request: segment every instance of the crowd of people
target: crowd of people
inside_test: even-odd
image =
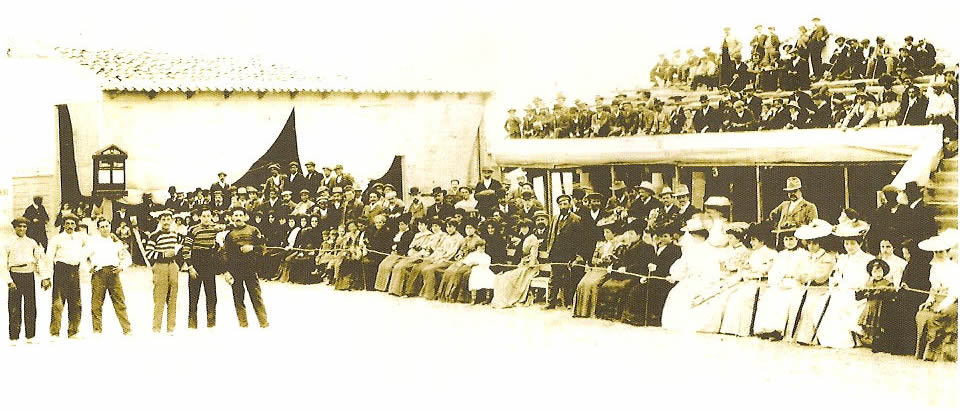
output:
[[[894,47],[882,37],[860,39],[833,34],[817,18],[813,18],[809,26],[801,25],[794,34],[781,39],[774,26],[756,25],[747,51],[744,45],[732,32],[730,27],[725,27],[719,55],[706,46],[699,57],[692,49],[687,49],[685,57],[679,48],[669,57],[660,53],[657,64],[650,70],[650,82],[661,86],[686,87],[692,89],[725,86],[738,90],[751,83],[761,90],[792,90],[816,80],[843,80],[876,79],[886,75],[901,81],[938,73],[937,49],[923,37],[916,41],[912,35],[905,36],[900,47]],[[831,38],[835,46],[828,48]],[[940,73],[944,64],[939,64]]]
[[[45,245],[27,235],[36,220],[18,217],[13,223],[18,238],[6,250],[10,306],[10,339],[16,341],[23,323],[28,341],[34,337],[36,277],[54,293],[50,335],[58,335],[64,302],[69,312],[68,336],[76,335],[80,317],[78,271],[92,271],[94,331],[100,330],[103,295],[110,293],[124,332],[129,332],[118,273],[139,257],[152,268],[154,284],[154,332],[162,332],[162,319],[166,311],[168,333],[175,329],[178,272],[189,272],[189,327],[196,327],[201,287],[206,293],[207,327],[215,326],[215,276],[223,274],[232,287],[239,322],[246,327],[244,293],[248,291],[261,326],[268,326],[259,280],[309,284],[326,283],[338,290],[363,290],[504,309],[545,299],[545,309],[569,309],[574,317],[591,317],[680,331],[732,334],[839,348],[869,346],[875,351],[913,355],[926,360],[956,360],[957,306],[957,231],[938,232],[933,209],[924,203],[920,187],[911,182],[903,192],[891,186],[883,188],[884,205],[863,215],[852,209],[841,210],[835,225],[824,220],[816,205],[803,198],[801,181],[793,176],[786,181],[784,201],[761,223],[730,222],[730,198],[709,197],[701,211],[691,204],[688,186],[661,187],[644,180],[629,188],[623,181],[614,181],[609,198],[581,184],[556,198],[556,211],[549,215],[524,177],[503,184],[485,167],[477,185],[452,184],[424,192],[412,187],[408,201],[402,201],[393,185],[376,183],[362,189],[338,166],[320,173],[308,162],[305,174],[294,161],[285,175],[274,164],[271,176],[259,187],[231,187],[223,173],[209,190],[199,189],[191,203],[173,187],[165,207],[146,199],[129,217],[122,206],[111,219],[96,215],[90,228],[67,206],[58,218],[62,230]]]
[[[702,94],[698,102],[684,102],[684,95],[678,94],[665,101],[654,97],[650,91],[641,90],[634,96],[620,94],[610,99],[598,95],[593,104],[578,100],[568,106],[563,95],[551,106],[537,96],[521,115],[511,108],[504,126],[507,138],[577,138],[805,128],[852,128],[942,124],[947,145],[957,140],[958,88],[955,68],[936,62],[936,48],[922,39],[915,43],[909,35],[896,55],[881,36],[874,43],[836,36],[837,48],[827,62],[821,59],[829,33],[818,21],[810,30],[802,27],[796,39],[781,43],[773,27],[757,27],[757,34],[751,42],[751,62],[742,62],[740,42],[726,30],[720,56],[706,48],[702,57],[696,57],[691,49],[685,61],[676,50],[672,62],[663,56],[651,75],[655,83],[674,88],[716,88],[720,90],[719,100],[715,101]],[[824,86],[811,89],[813,82],[823,79],[828,81],[842,79],[865,80],[856,84],[855,92],[847,93]],[[932,76],[925,91],[914,83],[922,75]],[[764,98],[759,95],[766,91],[781,91],[776,96]],[[867,79],[875,79],[880,87],[867,87]]]

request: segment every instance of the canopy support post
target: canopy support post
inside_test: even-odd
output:
[[[757,196],[757,204],[756,202],[757,210],[757,221],[758,223],[763,221],[763,210],[762,193],[762,189],[760,177],[760,165],[756,165],[755,168],[756,192]]]
[[[844,177],[844,200],[845,208],[850,208],[850,201],[849,178],[849,169],[847,165],[844,165],[843,169]]]

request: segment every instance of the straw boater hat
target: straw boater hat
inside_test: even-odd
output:
[[[636,187],[646,190],[652,194],[656,194],[656,190],[652,182],[646,181],[644,181],[639,184]]]
[[[922,250],[932,252],[949,250],[951,248],[955,245],[948,239],[941,235],[936,235],[920,242],[917,246]]]
[[[801,189],[802,185],[801,186],[801,181],[798,177],[792,176],[787,179],[786,184],[786,188],[783,189],[783,191],[793,191]]]
[[[668,186],[664,186],[660,193],[660,196],[663,197],[667,197],[672,195],[673,193],[672,189]]]
[[[674,197],[685,196],[690,195],[689,189],[688,189],[687,185],[683,184],[678,184],[676,190],[673,194]]]
[[[625,189],[626,187],[625,183],[621,180],[617,180],[615,181],[614,181],[611,187],[611,191],[616,191]]]
[[[816,219],[807,224],[797,229],[795,235],[798,239],[805,240],[811,240],[825,237],[831,234],[833,227],[826,220]]]

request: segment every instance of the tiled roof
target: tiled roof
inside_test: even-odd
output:
[[[288,65],[267,62],[258,57],[186,56],[151,51],[97,50],[57,47],[57,51],[65,57],[96,73],[100,81],[100,88],[105,91],[238,91],[271,92],[311,91],[318,92],[379,92],[456,93],[487,92],[483,90],[462,89],[443,87],[429,80],[415,81],[407,86],[398,87],[377,82],[365,82],[361,84],[341,76],[324,76]]]

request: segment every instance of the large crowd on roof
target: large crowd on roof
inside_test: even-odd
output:
[[[806,128],[829,128],[852,129],[906,125],[941,124],[944,128],[945,143],[955,142],[957,134],[958,86],[955,67],[938,61],[936,48],[924,39],[905,38],[898,49],[881,37],[862,40],[829,33],[817,18],[808,26],[800,26],[796,35],[781,41],[774,27],[757,26],[748,49],[725,27],[719,54],[706,47],[698,57],[691,48],[684,57],[678,49],[671,58],[663,55],[650,73],[650,81],[671,95],[666,99],[654,96],[651,90],[638,90],[635,95],[597,96],[592,105],[578,99],[570,106],[561,94],[552,106],[536,96],[522,114],[511,108],[504,126],[507,138],[578,138]],[[843,80],[854,81],[854,91],[843,86]],[[711,98],[707,90],[719,90],[719,97]],[[832,38],[835,47],[827,47]]]
[[[701,210],[692,205],[687,185],[661,186],[642,180],[631,187],[615,180],[609,198],[583,184],[555,198],[556,212],[549,214],[525,177],[502,183],[485,167],[476,186],[458,183],[423,191],[412,187],[406,202],[392,184],[375,183],[362,188],[338,166],[317,171],[314,164],[291,162],[285,175],[277,164],[260,186],[238,187],[228,184],[224,172],[209,189],[198,188],[190,198],[172,186],[166,204],[155,204],[149,195],[137,206],[119,205],[111,217],[98,207],[64,204],[54,223],[62,229],[48,243],[43,226],[47,214],[39,200],[13,223],[19,237],[7,247],[7,277],[12,301],[23,301],[27,338],[32,340],[35,320],[34,277],[54,293],[51,335],[59,335],[61,314],[65,305],[70,313],[68,335],[76,336],[80,319],[78,272],[89,269],[93,274],[94,330],[99,330],[105,290],[109,291],[124,331],[129,333],[119,272],[132,262],[150,265],[154,275],[154,332],[161,332],[165,310],[168,333],[175,331],[178,271],[188,271],[188,327],[196,328],[201,288],[206,292],[207,327],[216,326],[216,276],[223,275],[232,288],[239,324],[246,326],[245,294],[249,293],[261,327],[268,326],[266,306],[260,293],[259,280],[309,284],[326,283],[338,290],[359,290],[504,309],[545,299],[545,309],[568,309],[574,317],[592,317],[683,332],[702,332],[749,336],[837,348],[870,347],[875,351],[912,355],[925,360],[956,360],[957,304],[957,231],[938,232],[934,209],[924,203],[921,188],[910,182],[902,192],[891,185],[883,189],[884,204],[875,210],[822,210],[802,196],[803,184],[796,176],[785,181],[784,200],[761,224],[730,221],[731,199],[709,197]],[[20,303],[10,305],[10,340],[20,338]]]

